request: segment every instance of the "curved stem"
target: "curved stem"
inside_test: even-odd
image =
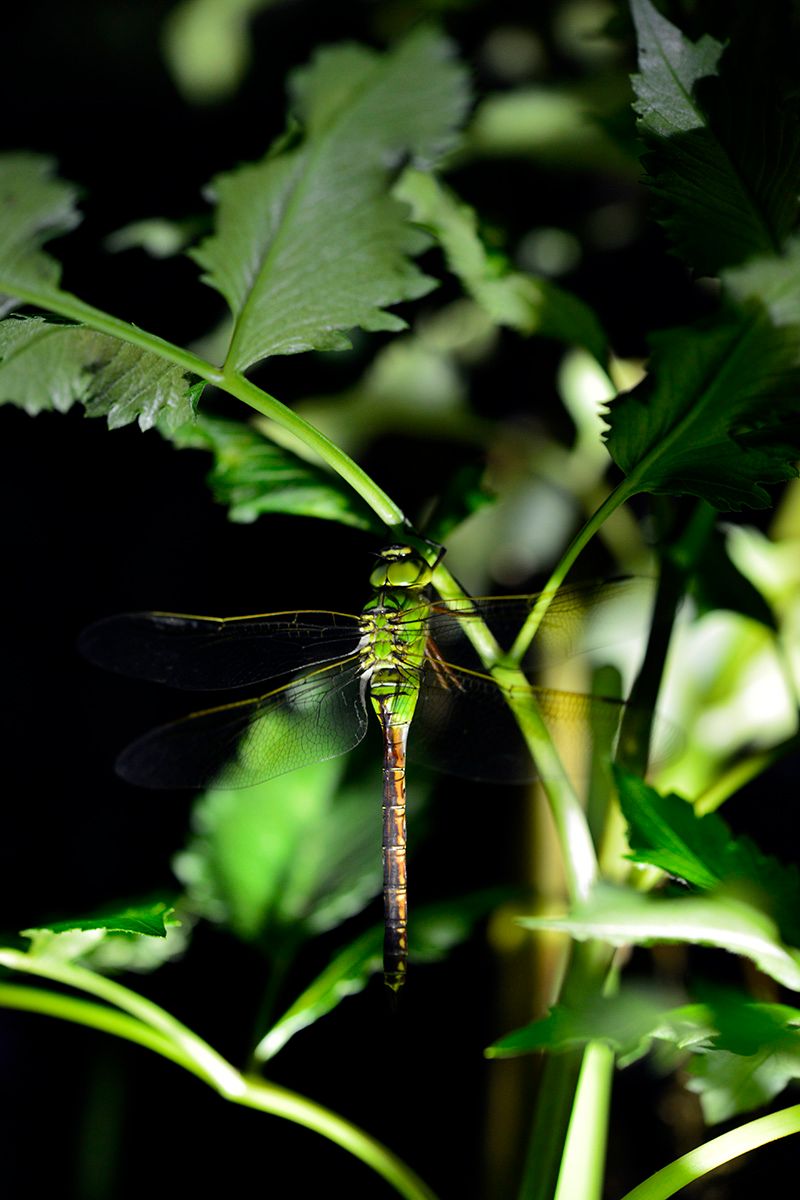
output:
[[[383,1145],[343,1118],[297,1093],[242,1074],[167,1012],[131,991],[84,968],[65,963],[36,961],[19,951],[0,950],[0,962],[7,967],[46,977],[97,994],[136,1016],[63,994],[0,983],[0,1006],[49,1015],[101,1030],[148,1048],[188,1070],[218,1091],[224,1098],[247,1107],[287,1119],[325,1136],[381,1175],[405,1200],[436,1200],[435,1195],[421,1179]]]
[[[517,665],[522,661],[557,591],[580,553],[609,516],[632,494],[633,490],[627,479],[621,482],[605,499],[572,540],[556,566],[518,635],[507,657],[508,662]]]
[[[695,1180],[716,1168],[752,1150],[788,1135],[800,1132],[800,1104],[757,1119],[713,1139],[677,1159],[626,1194],[621,1200],[666,1200]]]
[[[403,536],[407,523],[403,512],[391,499],[361,468],[322,433],[292,410],[254,384],[238,372],[228,370],[223,373],[219,386],[257,411],[271,419],[297,437],[324,461],[362,497],[383,522]]]
[[[542,778],[541,782],[548,797],[558,831],[569,892],[573,902],[586,899],[596,881],[598,870],[597,856],[584,809],[557,752],[527,679],[518,667],[508,665],[504,653],[485,624],[478,620],[464,621],[464,631],[490,674],[501,684]],[[444,600],[463,600],[468,598],[445,566],[441,562],[434,571],[433,583]]]
[[[134,1017],[144,1025],[162,1035],[180,1052],[182,1059],[194,1063],[198,1074],[223,1094],[233,1098],[242,1093],[243,1083],[240,1074],[206,1042],[159,1006],[111,979],[74,964],[44,957],[38,958],[14,949],[4,948],[0,950],[0,964],[10,969],[52,980],[91,994]]]
[[[402,511],[357,464],[312,425],[236,371],[221,369],[187,350],[89,305],[69,293],[54,289],[37,290],[21,288],[11,280],[5,282],[0,276],[0,293],[6,292],[23,302],[55,313],[138,347],[176,364],[214,386],[219,387],[291,432],[312,450],[358,493],[388,527],[402,533],[407,523]]]

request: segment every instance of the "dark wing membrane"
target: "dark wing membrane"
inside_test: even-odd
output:
[[[565,586],[553,594],[545,616],[521,664],[524,670],[534,672],[573,656],[647,634],[655,591],[654,580],[633,578]],[[525,596],[473,598],[462,601],[434,601],[428,627],[431,639],[445,658],[479,671],[481,665],[466,633],[471,622],[484,621],[503,650],[509,651],[542,593]]]
[[[535,763],[507,701],[512,696],[518,700],[533,698],[572,779],[588,777],[594,750],[608,758],[615,743],[625,705],[619,700],[541,688],[502,688],[488,676],[462,671],[443,663],[433,667],[428,662],[409,735],[408,758],[459,776],[489,782],[521,783],[544,777]]]
[[[93,663],[119,673],[189,690],[209,690],[235,688],[260,683],[307,667],[341,659],[354,653],[361,637],[358,615],[310,611],[235,618],[217,618],[153,612],[116,615],[99,621],[82,632],[78,644],[80,652]]]
[[[200,712],[147,733],[123,751],[116,764],[117,773],[127,781],[145,787],[247,787],[315,762],[345,754],[363,739],[367,726],[367,714],[362,693],[360,661],[356,658],[323,667],[264,696]]]

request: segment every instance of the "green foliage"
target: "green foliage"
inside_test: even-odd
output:
[[[415,221],[433,233],[443,248],[450,270],[459,278],[465,289],[498,325],[507,326],[527,335],[535,333],[584,347],[605,367],[607,356],[606,338],[596,315],[576,297],[546,279],[516,271],[498,254],[487,251],[478,234],[476,213],[431,175],[418,171],[406,170],[393,193],[409,203]]]
[[[785,866],[760,851],[748,837],[736,838],[725,821],[715,812],[698,818],[689,804],[678,795],[661,795],[631,774],[617,770],[621,810],[628,824],[628,837],[633,861],[653,865],[706,891],[724,885],[731,894],[738,894],[760,908],[775,921],[784,939],[794,946],[800,946],[800,871],[794,866]]]
[[[715,526],[706,542],[702,559],[698,564],[693,580],[692,595],[702,612],[712,612],[719,609],[725,609],[736,612],[772,629],[776,628],[775,614],[762,594],[730,558],[725,533]]]
[[[538,934],[567,933],[577,940],[558,1001],[543,1018],[494,1042],[490,1058],[548,1050],[557,1064],[536,1129],[547,1155],[532,1154],[520,1194],[535,1200],[566,1194],[556,1163],[587,1109],[586,1090],[575,1095],[575,1052],[601,1042],[623,1067],[649,1052],[683,1063],[710,1123],[767,1103],[798,1076],[800,1009],[697,986],[619,984],[609,948],[675,943],[726,950],[792,991],[800,991],[800,871],[759,851],[709,809],[746,778],[798,743],[789,736],[759,757],[742,733],[740,762],[708,750],[705,776],[688,754],[687,785],[651,786],[630,772],[587,763],[577,719],[565,748],[550,739],[548,693],[532,691],[517,665],[534,636],[548,649],[540,618],[566,612],[564,653],[603,645],[576,635],[563,579],[601,525],[616,569],[654,575],[648,542],[622,505],[637,493],[694,498],[694,512],[676,505],[653,635],[636,690],[655,697],[681,592],[692,589],[703,610],[734,610],[776,629],[788,650],[784,671],[791,677],[797,628],[796,519],[785,551],[795,573],[766,600],[727,558],[712,510],[767,507],[771,489],[795,478],[800,450],[800,141],[795,90],[786,85],[785,8],[773,23],[750,4],[729,20],[729,42],[704,34],[693,42],[646,0],[630,0],[639,54],[634,103],[654,205],[676,255],[695,273],[719,276],[719,292],[705,294],[702,320],[650,333],[646,376],[613,358],[601,320],[580,295],[520,269],[483,239],[484,213],[471,201],[482,154],[532,154],[542,172],[563,158],[568,133],[571,169],[602,168],[623,191],[631,186],[629,138],[610,153],[607,133],[585,119],[590,88],[515,88],[483,99],[459,160],[452,155],[468,105],[466,72],[443,35],[424,25],[384,53],[353,43],[323,47],[291,79],[288,130],[260,160],[216,177],[209,188],[214,231],[190,253],[233,316],[222,368],[60,290],[60,267],[42,246],[76,226],[75,188],[56,179],[51,160],[18,153],[0,159],[0,398],[32,414],[78,406],[116,426],[154,427],[176,447],[211,454],[210,491],[234,521],[246,524],[273,513],[298,515],[421,546],[433,563],[435,591],[464,617],[450,644],[429,649],[427,669],[441,684],[463,639],[478,656],[461,687],[508,699],[545,783],[570,893],[566,915],[522,916],[519,925]],[[283,1107],[167,1014],[107,977],[114,970],[153,969],[196,921],[210,921],[262,957],[267,991],[252,1041],[254,1061],[266,1063],[301,1030],[331,1016],[381,969],[381,931],[365,911],[381,889],[376,769],[363,779],[339,758],[309,765],[252,789],[210,791],[199,800],[187,845],[175,859],[184,929],[167,937],[171,908],[161,901],[27,930],[29,954],[5,947],[0,964],[101,997],[105,1008],[18,990],[17,1007],[57,1014],[138,1042],[191,1070],[228,1099],[297,1118],[329,1134],[336,1122],[292,1095]],[[290,409],[243,374],[268,356],[350,348],[350,331],[399,333],[412,311],[413,335],[371,347],[358,333],[337,386]],[[510,581],[550,565],[550,584],[500,650],[454,574],[462,562],[480,586],[497,560]],[[410,909],[411,962],[440,960],[510,894],[507,888]],[[245,69],[247,22],[261,0],[234,0],[217,10],[199,0],[174,10],[170,28],[218,29],[226,44],[201,87],[221,89]],[[398,462],[436,463],[423,491],[427,538],[454,539],[446,560],[365,472],[372,450],[391,438]],[[328,692],[299,689],[303,736],[282,747],[280,722],[294,719],[275,676],[267,767],[309,760],[319,748],[345,750],[324,710]],[[168,256],[204,227],[195,219],[131,223],[106,242],[110,249],[138,245]],[[676,668],[706,699],[753,663],[737,641],[713,667],[680,652]],[[415,1200],[431,1194],[349,1126],[336,1137]],[[553,345],[538,359],[517,335],[581,347],[559,377],[537,376]],[[254,420],[196,412],[206,382],[260,415]],[[548,390],[569,396],[575,438],[560,413],[553,433],[534,402]],[[537,378],[495,376],[497,347],[513,344]],[[463,297],[412,307],[436,288],[442,261]],[[580,1195],[600,1194],[598,1156],[582,1153]],[[599,423],[607,415],[606,449],[625,478],[608,494]],[[439,438],[443,454],[414,456],[405,441]],[[617,67],[603,116],[609,119],[627,79]],[[518,403],[511,421],[492,403],[498,386]],[[594,1130],[604,1126],[603,1079],[595,1076]],[[339,697],[351,716],[368,671]],[[538,474],[569,511],[545,509]],[[455,190],[432,173],[466,163]],[[571,775],[592,777],[588,806]],[[469,975],[458,1003],[467,1006],[476,979]],[[552,557],[529,544],[552,535]],[[25,304],[50,315],[7,315]],[[661,871],[672,878],[657,895],[651,887]],[[612,378],[626,388],[606,405]],[[576,534],[575,513],[594,512]]]
[[[644,159],[658,203],[656,211],[681,258],[701,274],[712,274],[756,256],[779,252],[797,220],[800,180],[800,129],[795,98],[781,93],[781,37],[786,35],[781,11],[769,23],[745,15],[733,53],[708,34],[694,44],[652,6],[651,0],[630,0],[637,34],[640,73],[633,78],[638,126],[649,152]]]
[[[371,976],[382,970],[382,948],[384,931],[381,925],[369,929],[332,958],[329,964],[296,999],[271,1027],[254,1049],[254,1058],[258,1061],[268,1061],[296,1034],[330,1012],[343,1000],[362,991]],[[412,963],[441,961],[453,947],[466,940],[478,920],[486,917],[507,894],[493,889],[437,905],[419,906],[412,914],[409,925]]]
[[[800,1075],[800,1009],[787,1005],[758,1002],[739,992],[699,986],[700,1003],[676,1003],[676,996],[662,987],[629,984],[614,996],[587,996],[581,1003],[555,1005],[545,1017],[500,1039],[486,1051],[488,1057],[509,1057],[544,1050],[561,1053],[599,1040],[611,1047],[621,1068],[631,1064],[651,1050],[662,1063],[669,1055],[681,1061],[689,1075],[688,1089],[699,1095],[707,1123],[714,1124],[765,1105]]]
[[[729,990],[706,988],[700,993],[703,1003],[687,1007],[681,1017],[707,1026],[709,1035],[698,1044],[687,1066],[691,1076],[687,1087],[699,1095],[705,1119],[712,1124],[765,1105],[781,1092],[791,1080],[800,1078],[800,1010],[789,1005],[758,1002],[745,995]]]
[[[43,932],[59,935],[80,931],[93,931],[98,930],[110,933],[125,933],[156,937],[166,937],[168,924],[174,923],[174,907],[161,899],[144,903],[131,905],[120,909],[50,923],[25,931],[25,936],[33,937]]]
[[[634,1061],[646,1053],[654,1039],[672,1016],[677,997],[667,989],[632,984],[624,986],[617,995],[588,995],[580,1006],[563,1004],[554,1005],[545,1017],[503,1037],[486,1050],[487,1058],[509,1057],[541,1050],[561,1052],[595,1041],[601,1041],[610,1046],[622,1065]]]
[[[251,49],[248,25],[251,18],[275,0],[183,0],[169,12],[163,31],[163,49],[165,58],[176,84],[187,98],[197,103],[213,103],[233,93],[250,63]]]
[[[254,788],[210,791],[197,806],[195,834],[176,862],[176,871],[187,889],[190,907],[208,918],[225,922],[241,939],[259,942],[268,953],[281,953],[287,940],[296,943],[333,927],[360,910],[380,890],[380,869],[374,813],[374,783],[370,780],[351,786],[342,783],[343,760],[338,759],[306,767]]]
[[[74,228],[80,220],[75,208],[76,188],[54,177],[56,168],[51,159],[29,154],[11,154],[0,157],[0,283],[6,295],[0,298],[0,314],[14,307],[14,288],[19,287],[23,291],[34,289],[51,298],[57,295],[60,276],[60,265],[40,248],[44,243]]]
[[[629,490],[696,496],[723,510],[767,506],[771,499],[763,486],[796,476],[795,460],[800,452],[800,242],[793,241],[783,257],[760,258],[722,273],[723,302],[719,315],[696,326],[653,334],[648,378],[637,388],[617,398],[611,406],[607,444],[614,461],[627,474]]]
[[[215,500],[227,507],[230,520],[248,524],[267,512],[282,512],[334,521],[380,534],[380,525],[365,504],[335,476],[263,436],[251,425],[200,414],[195,420],[176,429],[170,438],[177,447],[210,451],[215,462],[207,479]]]
[[[747,890],[740,888],[722,888],[700,895],[654,896],[600,882],[585,900],[573,905],[568,915],[560,918],[520,917],[520,924],[527,928],[567,932],[577,940],[596,939],[615,946],[686,942],[691,944],[718,948],[749,959],[762,971],[787,988],[800,992],[800,950],[783,942],[774,923],[761,906],[759,895],[752,901]]]
[[[408,224],[404,207],[389,194],[392,171],[406,154],[422,164],[434,163],[451,144],[466,103],[464,72],[452,62],[449,47],[439,36],[423,29],[383,58],[362,47],[348,46],[321,50],[312,65],[292,77],[293,110],[303,129],[302,137],[292,132],[260,163],[215,179],[211,190],[217,205],[217,232],[192,253],[205,272],[203,279],[223,294],[236,321],[226,363],[239,371],[270,355],[345,348],[351,343],[342,331],[358,326],[368,330],[400,330],[405,323],[386,307],[425,294],[435,284],[409,261],[426,243]]]
[[[56,324],[41,318],[8,318],[0,323],[0,403],[13,403],[32,415],[49,410],[66,412],[76,403],[82,404],[89,417],[105,417],[111,429],[137,421],[143,431],[157,424],[165,431],[177,430],[193,417],[199,393],[197,381],[179,366],[134,345],[82,326]]]

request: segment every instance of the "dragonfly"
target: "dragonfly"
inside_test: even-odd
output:
[[[484,622],[501,646],[510,644],[538,599],[535,595],[439,600],[429,595],[434,565],[410,545],[390,545],[381,550],[370,576],[372,593],[360,614],[307,610],[225,618],[158,612],[129,613],[101,619],[83,632],[78,647],[89,661],[120,673],[180,688],[207,692],[267,685],[269,690],[202,710],[146,733],[123,751],[115,766],[120,777],[136,785],[154,788],[240,788],[254,785],[312,763],[348,753],[365,738],[371,708],[379,723],[383,745],[382,845],[384,913],[384,981],[395,994],[405,982],[408,957],[408,888],[406,818],[406,759],[410,758],[460,776],[490,782],[526,782],[541,776],[508,702],[532,697],[548,730],[573,738],[591,728],[602,745],[611,746],[625,705],[620,700],[552,689],[532,684],[504,686],[486,669],[470,645],[469,622]],[[564,587],[555,592],[522,667],[528,673],[588,648],[581,635],[584,613],[597,613],[637,581],[625,581]]]

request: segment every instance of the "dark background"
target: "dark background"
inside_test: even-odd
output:
[[[209,460],[131,428],[113,432],[76,412],[32,418],[10,407],[1,410],[4,591],[2,642],[6,705],[0,925],[11,933],[51,917],[88,911],[114,899],[175,887],[169,861],[184,839],[191,796],[140,794],[113,776],[114,754],[130,737],[175,711],[157,690],[97,672],[78,658],[74,644],[81,627],[106,613],[151,608],[228,614],[317,604],[358,611],[374,541],[366,535],[300,518],[268,517],[251,526],[231,526],[204,484]],[[4,18],[5,147],[53,154],[64,176],[85,188],[84,225],[52,248],[64,263],[64,284],[84,299],[182,344],[208,330],[221,314],[221,302],[187,259],[154,262],[138,251],[109,256],[102,238],[133,219],[203,213],[201,186],[215,173],[261,155],[284,125],[284,75],[322,43],[354,38],[376,45],[420,11],[419,4],[280,2],[254,21],[254,66],[234,99],[204,108],[183,101],[164,68],[157,41],[169,4],[143,0],[86,0],[75,6],[38,0]],[[40,1017],[4,1013],[0,1027],[0,1067],[6,1101],[0,1140],[8,1198],[30,1194],[30,1182],[76,1200],[252,1189],[306,1195],[335,1183],[344,1195],[379,1197],[393,1193],[348,1155],[299,1127],[225,1104],[203,1085],[145,1051]],[[388,1143],[444,1197],[478,1197],[499,1121],[513,1126],[519,1114],[502,1112],[502,1081],[515,1067],[485,1062],[481,1050],[505,1029],[491,999],[494,967],[479,939],[439,967],[418,969],[400,1018],[389,1018],[379,981],[282,1052],[270,1077],[333,1108]],[[614,255],[588,249],[574,274],[562,281],[596,305],[619,354],[645,355],[645,329],[689,320],[704,303],[652,225]],[[140,981],[142,988],[236,1061],[242,1060],[265,970],[256,953],[203,926],[184,960]],[[644,213],[644,190],[609,175],[552,171],[512,158],[463,168],[452,184],[515,241],[533,225],[557,224],[580,232],[596,207],[617,199]],[[621,1076],[616,1090],[610,1196],[623,1190],[681,1150],[660,1115],[670,1088],[638,1067]],[[551,78],[578,77],[582,68],[560,55],[550,32],[558,3],[476,3],[437,6],[472,70],[478,95],[510,85],[489,71],[481,47],[499,24],[534,29],[547,45]],[[475,374],[473,399],[478,412],[530,401],[515,380],[539,379],[539,400],[560,422],[552,383],[558,348],[507,337],[493,363]],[[459,450],[414,444],[415,469],[408,472],[391,441],[372,446],[366,468],[411,515],[424,505],[444,470],[459,466]],[[270,362],[256,378],[284,402],[356,379],[380,337],[341,357],[307,355]],[[479,829],[478,885],[502,882],[514,860],[513,834],[481,809],[478,789],[459,791],[473,846]],[[446,892],[453,870],[450,819],[435,816],[415,886],[426,900]],[[704,1197],[747,1196],[752,1164],[731,1184],[705,1184]],[[491,1195],[513,1194],[513,1184],[496,1178]]]

